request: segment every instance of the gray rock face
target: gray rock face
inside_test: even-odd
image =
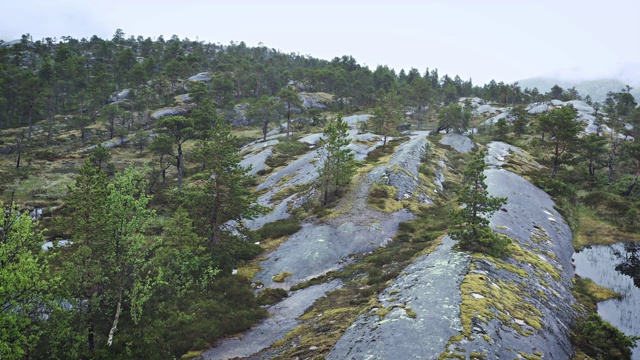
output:
[[[311,134],[304,137],[298,140],[299,142],[306,143],[310,145],[315,145],[323,138],[323,134],[319,133],[315,133],[317,134]]]
[[[534,263],[507,259],[508,262],[527,272],[527,277],[497,267],[489,261],[474,261],[474,273],[483,275],[492,286],[497,286],[498,282],[517,284],[523,301],[534,306],[539,312],[539,322],[543,327],[539,330],[525,324],[527,319],[510,319],[515,323],[531,333],[527,335],[520,334],[513,328],[505,325],[497,318],[491,319],[485,323],[478,321],[473,323],[472,339],[454,344],[464,349],[468,353],[474,351],[487,353],[489,358],[511,358],[518,357],[518,350],[531,355],[536,351],[542,352],[545,358],[558,359],[567,359],[572,357],[573,349],[568,336],[570,327],[575,315],[572,305],[575,301],[571,292],[573,269],[571,262],[573,251],[571,231],[558,212],[554,210],[554,203],[548,195],[518,175],[503,169],[493,168],[485,171],[487,189],[492,196],[508,196],[508,201],[501,211],[496,212],[490,219],[492,227],[495,231],[505,233],[517,242],[521,248],[527,250],[543,263],[547,264],[558,271],[557,279]],[[488,334],[493,343],[487,342],[482,335]],[[490,143],[489,149],[502,145],[499,143]]]
[[[366,122],[373,115],[354,115],[347,117],[343,118],[343,122],[344,120],[352,129],[356,129],[357,131],[358,124],[361,122]]]
[[[496,108],[490,105],[484,104],[486,105],[481,105],[476,108],[472,111],[474,115],[487,114],[485,113],[492,114],[496,114],[503,110],[504,109],[498,108]]]
[[[241,104],[237,104],[234,108],[227,116],[229,123],[235,126],[245,126],[249,125],[251,121],[246,117],[246,113],[249,107],[249,103],[242,103]]]
[[[507,111],[487,119],[487,120],[482,123],[484,125],[489,125],[497,123],[499,120],[504,119],[508,122],[509,122],[509,119],[510,113],[507,109]]]
[[[189,94],[180,94],[182,95],[178,95],[173,99],[175,99],[177,103],[185,103],[193,101]]]
[[[487,279],[490,286],[499,288],[503,284],[515,284],[523,289],[518,294],[526,303],[519,303],[515,306],[533,305],[540,313],[539,320],[543,328],[537,330],[527,325],[528,319],[510,318],[514,324],[531,333],[521,334],[495,317],[487,322],[472,320],[471,338],[453,342],[447,349],[458,354],[482,353],[489,359],[506,359],[521,358],[519,351],[530,355],[537,351],[544,353],[544,358],[559,359],[571,358],[573,350],[567,335],[574,312],[571,306],[574,302],[570,289],[573,272],[570,259],[573,251],[570,230],[556,211],[549,196],[516,174],[497,168],[486,170],[488,191],[495,196],[508,196],[509,200],[503,209],[489,219],[494,230],[508,234],[523,248],[534,254],[536,258],[559,270],[557,279],[542,270],[536,264],[507,260],[527,273],[523,276],[497,267],[494,263],[481,259],[473,260],[473,270],[469,270],[470,257],[451,249],[452,241],[447,237],[443,240],[443,244],[430,254],[419,258],[379,296],[378,301],[389,311],[382,319],[375,310],[361,316],[347,329],[326,359],[437,359],[445,350],[450,339],[462,332],[460,313],[462,298],[460,286],[468,271]],[[504,143],[490,143],[490,157],[498,156],[489,162],[499,166],[510,152],[522,151]],[[474,293],[467,296],[480,301],[485,295]],[[509,300],[495,299],[498,303]]]
[[[568,105],[569,104],[573,105],[576,110],[583,113],[590,114],[594,114],[596,110],[585,102],[580,100],[573,100],[571,101],[565,102],[564,105]]]
[[[419,184],[419,174],[418,172],[424,147],[428,142],[425,137],[430,133],[427,130],[420,132],[416,132],[411,136],[409,141],[401,144],[393,155],[388,164],[380,166],[371,171],[368,175],[369,181],[380,181],[387,185],[393,186],[397,189],[396,200],[402,200],[412,198]],[[427,198],[423,198],[422,202],[432,202]]]
[[[463,104],[468,101],[471,105],[472,108],[476,108],[480,106],[485,104],[485,101],[482,99],[478,97],[472,97],[468,98],[464,97],[460,97],[462,98],[459,98],[458,102]]]
[[[302,92],[299,95],[303,105],[306,109],[310,109],[314,108],[321,109],[327,109],[328,107],[326,103],[329,99],[326,95],[324,96],[318,95],[320,94]]]
[[[201,359],[216,360],[231,359],[250,356],[266,348],[301,323],[297,318],[304,314],[305,310],[311,306],[316,300],[331,291],[338,289],[342,285],[340,280],[334,280],[330,282],[314,286],[295,292],[283,301],[268,308],[268,310],[271,316],[260,323],[240,337],[222,340],[216,347],[209,350],[202,354]]]
[[[121,101],[126,99],[128,96],[130,92],[130,89],[125,89],[121,91],[112,96],[109,100],[108,103],[113,103]]]
[[[158,119],[164,116],[174,116],[187,114],[187,110],[183,108],[165,108],[154,111],[150,116],[154,119]]]
[[[208,72],[201,72],[203,73],[199,73],[188,78],[189,81],[200,81],[207,82],[211,80],[210,73]]]
[[[461,153],[466,153],[473,149],[475,146],[472,140],[467,137],[463,135],[457,134],[451,133],[453,134],[448,134],[443,137],[440,141],[441,144],[451,146],[457,151]]]
[[[251,154],[246,157],[240,161],[240,165],[245,168],[249,168],[251,165],[251,169],[247,174],[255,175],[262,170],[266,169],[266,163],[265,163],[268,158],[272,156],[273,152],[272,148],[267,148],[256,154]]]
[[[551,109],[547,103],[543,103],[541,104],[533,104],[527,107],[526,109],[529,114],[539,114],[547,111]]]
[[[347,329],[326,358],[332,360],[355,359],[436,359],[444,350],[449,338],[462,330],[459,313],[459,308],[461,300],[460,285],[468,270],[470,256],[452,249],[453,241],[447,236],[439,247],[428,255],[420,257],[403,271],[403,275],[393,281],[391,285],[379,295],[378,300],[389,312],[384,317],[378,316],[375,310],[361,316]]]
[[[413,216],[404,209],[385,217],[379,222],[374,222],[357,224],[349,221],[342,222],[338,225],[334,224],[321,225],[305,224],[299,232],[293,235],[277,249],[268,255],[269,259],[259,264],[263,269],[256,275],[255,280],[259,280],[267,287],[279,287],[287,289],[294,285],[343,267],[349,260],[349,255],[369,252],[387,243],[397,232],[399,223],[410,220]],[[292,272],[291,276],[282,283],[273,282],[272,278],[276,275],[285,272]]]
[[[303,196],[292,195],[280,203],[274,204],[271,199],[279,191],[287,187],[312,183],[318,176],[317,168],[323,164],[324,160],[315,149],[311,148],[309,152],[271,175],[262,183],[258,185],[257,190],[270,189],[256,201],[261,205],[274,208],[271,212],[258,218],[245,221],[246,226],[251,229],[257,229],[270,222],[290,217],[289,210],[294,209],[302,205],[307,198]],[[354,141],[347,146],[354,151],[355,159],[360,161],[365,159],[369,153],[382,144],[378,137],[370,134],[354,135],[356,130],[351,129],[349,135]],[[264,162],[271,154],[266,149],[258,153],[246,155],[242,164],[251,164],[257,173],[260,169],[264,169]],[[243,152],[253,152],[262,147],[272,146],[276,144],[278,140],[274,140],[264,143],[256,142],[243,147]],[[310,143],[320,138],[323,134],[312,134],[300,140],[305,143]],[[285,134],[278,134],[272,136],[282,136]]]

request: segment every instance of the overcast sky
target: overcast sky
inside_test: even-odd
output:
[[[337,56],[350,55],[373,70],[379,63],[398,70],[416,67],[422,74],[426,68],[438,68],[440,74],[458,75],[465,80],[471,78],[478,85],[493,79],[507,82],[552,73],[564,75],[592,77],[612,76],[622,68],[633,69],[640,80],[640,0],[555,0],[466,0],[397,2],[383,1],[266,1],[142,0],[26,0],[22,1],[4,1],[0,6],[0,39],[11,40],[29,32],[35,39],[68,35],[79,38],[97,35],[102,38],[111,38],[117,28],[122,29],[126,35],[163,36],[167,39],[173,35],[224,44],[234,41],[243,41],[251,46],[260,44],[288,53],[292,52],[329,60]]]

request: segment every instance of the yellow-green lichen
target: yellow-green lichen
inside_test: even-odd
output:
[[[281,283],[285,281],[286,279],[292,275],[292,273],[290,272],[283,272],[274,276],[273,276],[272,280],[277,283]]]
[[[527,360],[541,360],[543,359],[539,356],[535,355],[530,355],[525,353],[521,351],[518,351],[518,354]]]

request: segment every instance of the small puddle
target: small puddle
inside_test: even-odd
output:
[[[575,271],[577,275],[591,279],[598,284],[609,288],[621,294],[624,298],[608,300],[598,303],[598,312],[603,319],[615,326],[627,335],[640,336],[640,243],[619,243],[609,246],[593,246],[574,254],[573,259],[576,267]],[[640,360],[640,349],[634,348],[632,356],[632,360]]]

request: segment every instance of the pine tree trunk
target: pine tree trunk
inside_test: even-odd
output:
[[[559,144],[556,140],[555,146],[554,161],[552,174],[552,178],[556,178],[559,166],[559,158],[560,154],[559,149]]]
[[[640,159],[637,160],[637,165],[636,172],[634,178],[632,182],[627,189],[623,194],[623,196],[629,196],[632,192],[637,182],[638,178],[640,175]]]
[[[183,177],[183,166],[182,162],[183,158],[182,148],[181,144],[178,144],[178,155],[176,156],[178,175],[178,187],[182,187]]]
[[[265,120],[263,122],[263,129],[262,127],[263,133],[263,141],[266,141],[268,129],[268,122],[269,121]]]

